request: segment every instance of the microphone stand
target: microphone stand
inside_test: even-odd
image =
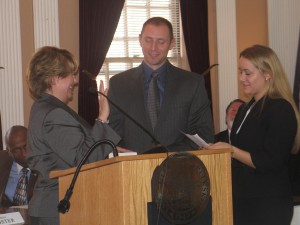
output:
[[[208,74],[209,71],[214,67],[220,65],[218,64],[214,64],[212,65],[203,72],[199,75],[205,76],[204,75]]]
[[[136,120],[115,103],[106,95],[95,88],[93,87],[89,87],[88,90],[88,92],[94,95],[100,95],[106,98],[111,105],[112,105],[124,115],[128,118],[134,123],[148,135],[152,139],[155,144],[155,147],[145,152],[144,154],[149,153],[166,152],[168,157],[169,151],[169,149],[165,146],[162,145],[149,131]],[[94,76],[89,72],[85,70],[82,70],[82,72],[88,76],[91,80],[95,80],[95,76]]]
[[[63,214],[69,211],[70,206],[70,202],[69,201],[73,193],[73,189],[78,176],[81,168],[83,164],[84,164],[88,157],[94,149],[96,147],[99,145],[103,144],[107,144],[111,145],[113,149],[113,153],[114,157],[118,156],[118,152],[115,145],[112,141],[105,139],[104,139],[94,143],[90,148],[84,155],[76,169],[71,183],[67,191],[66,192],[64,199],[60,201],[57,207],[58,207],[58,211]]]
[[[109,102],[110,103],[122,113],[125,115],[140,128],[152,138],[155,143],[155,145],[160,145],[160,143],[148,130],[139,123],[131,116],[127,113],[121,108],[116,104],[108,98],[108,96],[92,87],[89,87],[88,91],[92,94],[98,94],[104,96]]]
[[[143,153],[146,154],[153,153],[157,153],[159,149],[164,149],[168,156],[169,153],[169,149],[165,146],[161,145],[159,141],[143,126],[138,122],[131,116],[115,103],[106,95],[95,88],[93,87],[89,87],[88,90],[88,92],[94,95],[100,95],[106,98],[111,105],[112,105],[124,115],[128,118],[134,123],[148,135],[153,141],[155,143],[155,147],[150,149]],[[83,69],[80,71],[85,74],[92,80],[96,80],[96,76],[95,76],[88,71]],[[209,73],[210,70],[214,67],[220,65],[218,64],[217,63],[212,65],[200,74],[201,75],[203,76]]]

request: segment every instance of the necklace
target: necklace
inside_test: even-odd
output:
[[[236,134],[238,134],[245,120],[252,109],[256,103],[256,102],[255,100],[247,111],[244,118],[239,127],[237,131],[236,130]]]

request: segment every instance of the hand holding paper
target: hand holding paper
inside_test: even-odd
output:
[[[199,146],[200,149],[205,148],[208,146],[208,143],[205,141],[200,137],[199,136],[198,134],[193,135],[187,134],[180,130],[178,130],[182,133],[192,141]]]

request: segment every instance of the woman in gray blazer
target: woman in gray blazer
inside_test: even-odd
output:
[[[73,98],[73,92],[78,83],[77,78],[78,66],[72,54],[66,50],[53,47],[45,46],[38,50],[31,60],[27,74],[28,83],[30,92],[35,101],[31,109],[28,131],[28,156],[27,158],[29,167],[39,175],[34,190],[33,196],[29,203],[29,214],[32,225],[59,225],[59,216],[57,207],[58,203],[58,181],[55,179],[49,179],[49,173],[53,170],[61,170],[77,166],[86,151],[97,141],[104,139],[110,140],[116,144],[119,142],[120,138],[108,125],[109,106],[107,101],[104,97],[99,97],[99,115],[94,126],[92,127],[67,105]],[[92,162],[103,159],[112,151],[112,147],[106,145],[97,147],[88,158],[88,162]],[[107,94],[107,90],[103,91],[103,82],[99,90]]]

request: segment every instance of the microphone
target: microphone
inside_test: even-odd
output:
[[[95,148],[96,147],[99,145],[104,144],[109,144],[113,149],[113,153],[114,157],[118,156],[118,152],[115,145],[112,141],[105,139],[103,140],[101,140],[94,143],[84,155],[83,157],[79,163],[74,174],[72,181],[69,187],[66,192],[64,199],[60,201],[57,207],[59,212],[64,214],[64,213],[68,212],[70,207],[70,203],[69,201],[73,193],[73,189],[78,176],[81,168],[83,164],[84,164],[88,157]]]
[[[214,67],[220,65],[218,64],[214,64],[212,65],[199,75],[204,75],[208,74],[209,71]]]
[[[106,95],[95,88],[93,87],[89,87],[88,89],[89,93],[94,94],[92,95],[97,95],[99,94],[105,97],[108,101],[110,103],[116,108],[124,115],[137,125],[140,128],[152,139],[155,144],[155,147],[152,148],[143,153],[143,154],[160,153],[167,153],[167,156],[169,151],[169,150],[158,141],[149,131],[131,116],[127,113],[115,103]],[[84,70],[81,72],[87,73],[89,73],[88,72]]]
[[[99,94],[103,96],[115,107],[124,115],[137,125],[140,128],[153,140],[156,146],[155,147],[150,149],[143,153],[144,154],[158,153],[162,153],[166,152],[168,156],[168,153],[169,151],[167,147],[160,144],[160,142],[143,126],[132,117],[116,104],[112,101],[111,101],[109,97],[103,93],[98,91],[97,89],[93,87],[89,87],[88,89],[89,93],[94,94],[92,95],[97,95]],[[95,76],[88,71],[83,69],[82,68],[81,72],[85,74],[92,80],[96,80],[96,76]],[[213,64],[203,72],[199,75],[205,75],[214,67],[220,65],[218,64]]]

